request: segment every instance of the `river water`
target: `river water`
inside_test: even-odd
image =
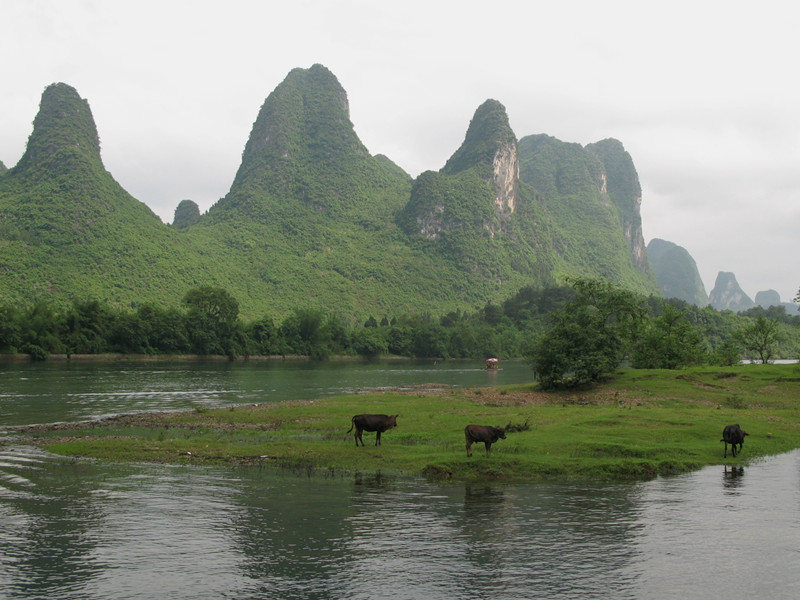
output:
[[[58,457],[12,442],[0,449],[0,598],[287,598],[424,599],[511,598],[800,598],[800,451],[734,467],[711,467],[686,475],[635,483],[434,484],[423,479],[380,475],[325,479],[259,469],[104,463]],[[18,421],[31,409],[34,422],[88,418],[119,411],[145,410],[143,396],[163,405],[171,387],[180,396],[190,378],[162,365],[132,366],[133,374],[112,375],[121,366],[2,366],[0,416]],[[253,401],[274,389],[255,373],[230,375],[230,365],[203,365],[195,387],[196,396],[175,402],[221,404]],[[327,384],[321,375],[303,371],[303,379],[318,390],[414,385],[418,376],[381,373],[381,369],[403,369],[395,365],[372,365],[372,380],[354,365],[332,369],[337,373]],[[513,367],[490,376],[455,363],[444,367],[463,370],[457,378],[513,379]],[[71,406],[52,420],[38,408],[13,409],[16,404],[36,407],[60,397]],[[45,389],[34,380],[69,382],[61,391]]]

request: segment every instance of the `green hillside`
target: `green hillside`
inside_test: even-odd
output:
[[[523,137],[519,142],[521,161],[520,178],[534,189],[547,214],[552,233],[554,256],[554,275],[558,279],[568,276],[600,276],[642,293],[656,293],[656,283],[647,263],[638,208],[641,200],[641,189],[633,163],[618,141],[608,140],[584,147],[578,144],[563,142],[544,134]]]
[[[534,193],[520,182],[518,176],[518,151],[516,139],[509,125],[504,106],[495,100],[488,100],[478,108],[470,124],[463,144],[439,172],[425,172],[418,177],[412,188],[410,200],[397,220],[416,244],[437,260],[450,262],[472,280],[469,285],[480,287],[492,282],[497,288],[516,289],[532,282],[542,285],[552,283],[552,254],[550,234],[533,199]]]
[[[174,226],[165,225],[147,207],[124,191],[102,165],[98,135],[88,103],[70,85],[53,84],[45,90],[25,154],[17,165],[0,173],[0,299],[22,304],[44,301],[61,304],[88,297],[126,308],[148,303],[174,307],[190,289],[208,285],[224,288],[239,301],[243,317],[282,316],[299,307],[318,308],[358,323],[366,315],[438,314],[504,300],[523,287],[548,285],[568,275],[603,275],[642,292],[658,291],[644,254],[638,208],[641,194],[633,163],[618,141],[606,141],[584,148],[538,135],[517,141],[501,103],[490,99],[478,108],[462,144],[440,172],[429,171],[413,179],[386,156],[372,156],[359,139],[350,120],[347,94],[333,74],[320,64],[307,69],[296,69],[267,97],[257,116],[229,193],[201,216],[192,201],[182,201]]]
[[[129,195],[105,169],[100,158],[98,134],[88,105],[71,86],[56,83],[45,90],[26,151],[18,164],[0,177],[0,268],[3,272],[1,292],[4,300],[25,303],[44,301],[62,303],[74,297],[93,298],[122,306],[146,302],[167,303],[185,293],[187,286],[210,282],[227,285],[229,265],[215,264],[203,259],[214,250],[210,248],[198,249],[163,223],[149,208]]]

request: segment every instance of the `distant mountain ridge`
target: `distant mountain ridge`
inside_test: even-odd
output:
[[[666,240],[655,238],[650,241],[647,246],[647,254],[662,293],[666,298],[677,298],[698,306],[703,307],[709,305],[709,299],[694,260],[686,249]]]
[[[477,108],[463,142],[439,172],[428,171],[413,179],[387,157],[369,155],[350,122],[347,94],[330,70],[318,64],[308,69],[293,69],[266,99],[256,118],[229,193],[199,218],[191,203],[183,203],[173,228],[162,223],[146,206],[125,192],[101,164],[98,135],[87,103],[66,83],[46,88],[25,154],[16,166],[0,174],[0,264],[4,270],[0,291],[6,300],[63,302],[90,297],[128,308],[148,302],[175,305],[189,289],[202,285],[222,286],[239,300],[244,316],[283,315],[299,306],[318,307],[350,319],[372,314],[442,313],[505,299],[524,286],[543,286],[573,275],[603,276],[642,293],[659,293],[641,236],[641,189],[632,159],[618,140],[606,140],[584,147],[538,135],[517,140],[502,104],[490,99]]]

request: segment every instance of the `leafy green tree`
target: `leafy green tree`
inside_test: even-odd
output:
[[[448,338],[447,331],[441,326],[434,323],[422,326],[414,331],[413,342],[413,355],[422,358],[429,358],[438,357],[449,358],[448,345]]]
[[[187,329],[187,318],[185,314],[174,308],[164,308],[151,304],[144,304],[137,309],[136,314],[140,324],[142,332],[146,339],[145,346],[153,352],[179,354],[193,351],[192,350]]]
[[[660,316],[648,320],[637,336],[632,355],[632,365],[637,368],[658,368],[675,369],[702,362],[706,355],[706,342],[702,333],[689,322],[684,311],[667,302],[663,302],[662,312]]]
[[[232,357],[242,350],[242,338],[238,320],[239,306],[237,301],[225,289],[206,286],[189,290],[182,301],[187,308],[187,328],[193,351],[199,354],[222,354]]]
[[[413,356],[414,333],[412,327],[405,325],[395,325],[390,328],[388,335],[388,349],[390,353],[399,356]]]
[[[369,358],[376,358],[388,352],[388,342],[382,330],[375,327],[366,327],[353,335],[352,344],[356,352],[360,355]]]
[[[570,281],[577,294],[563,309],[552,312],[553,327],[536,340],[528,357],[531,365],[543,388],[574,385],[596,381],[604,374],[616,369],[628,351],[629,343],[641,326],[645,314],[644,299],[605,280],[579,278]]]
[[[296,308],[293,313],[284,320],[280,328],[280,333],[285,343],[285,353],[310,356],[318,360],[325,359],[329,354],[327,343],[329,339],[329,331],[324,327],[325,321],[325,315],[321,310],[306,308]]]
[[[783,337],[776,320],[763,317],[758,317],[745,326],[739,333],[740,340],[745,349],[758,355],[762,364],[766,364],[773,356],[775,345],[782,340]]]
[[[153,353],[154,349],[150,347],[144,324],[136,313],[126,313],[116,315],[110,328],[107,340],[111,351],[123,353],[146,354]]]
[[[106,341],[114,318],[106,305],[98,301],[99,300],[75,300],[64,316],[64,326],[65,330],[63,338],[70,353],[93,354],[99,353],[109,350]]]
[[[22,346],[21,351],[42,357],[50,353],[64,353],[68,350],[59,335],[62,326],[62,319],[50,303],[44,302],[38,302],[24,311],[20,333]]]
[[[20,331],[21,329],[21,316],[18,309],[14,306],[9,304],[4,304],[0,306],[0,352],[12,353],[17,351],[21,341]]]
[[[740,341],[734,336],[726,339],[715,348],[711,356],[713,364],[724,366],[732,366],[738,364],[742,356],[742,346]]]
[[[279,353],[280,349],[278,331],[271,317],[265,316],[257,320],[251,322],[245,327],[245,332],[249,342],[248,348],[250,354],[266,356]]]

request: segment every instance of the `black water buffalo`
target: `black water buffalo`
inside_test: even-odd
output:
[[[400,415],[370,414],[362,414],[351,417],[352,424],[347,434],[355,427],[356,431],[354,435],[357,447],[360,442],[363,447],[362,431],[376,432],[376,446],[381,444],[381,433],[397,426],[396,418]]]
[[[500,439],[506,439],[505,428],[470,424],[465,428],[466,448],[468,457],[472,456],[471,445],[475,442],[483,442],[485,445],[487,456],[489,456],[492,443],[496,442]]]
[[[742,430],[739,424],[732,424],[725,427],[723,431],[723,436],[721,441],[725,442],[724,457],[727,457],[727,445],[730,444],[732,448],[732,453],[734,457],[741,451],[745,436],[749,435],[748,433]],[[739,447],[737,452],[737,443]]]

